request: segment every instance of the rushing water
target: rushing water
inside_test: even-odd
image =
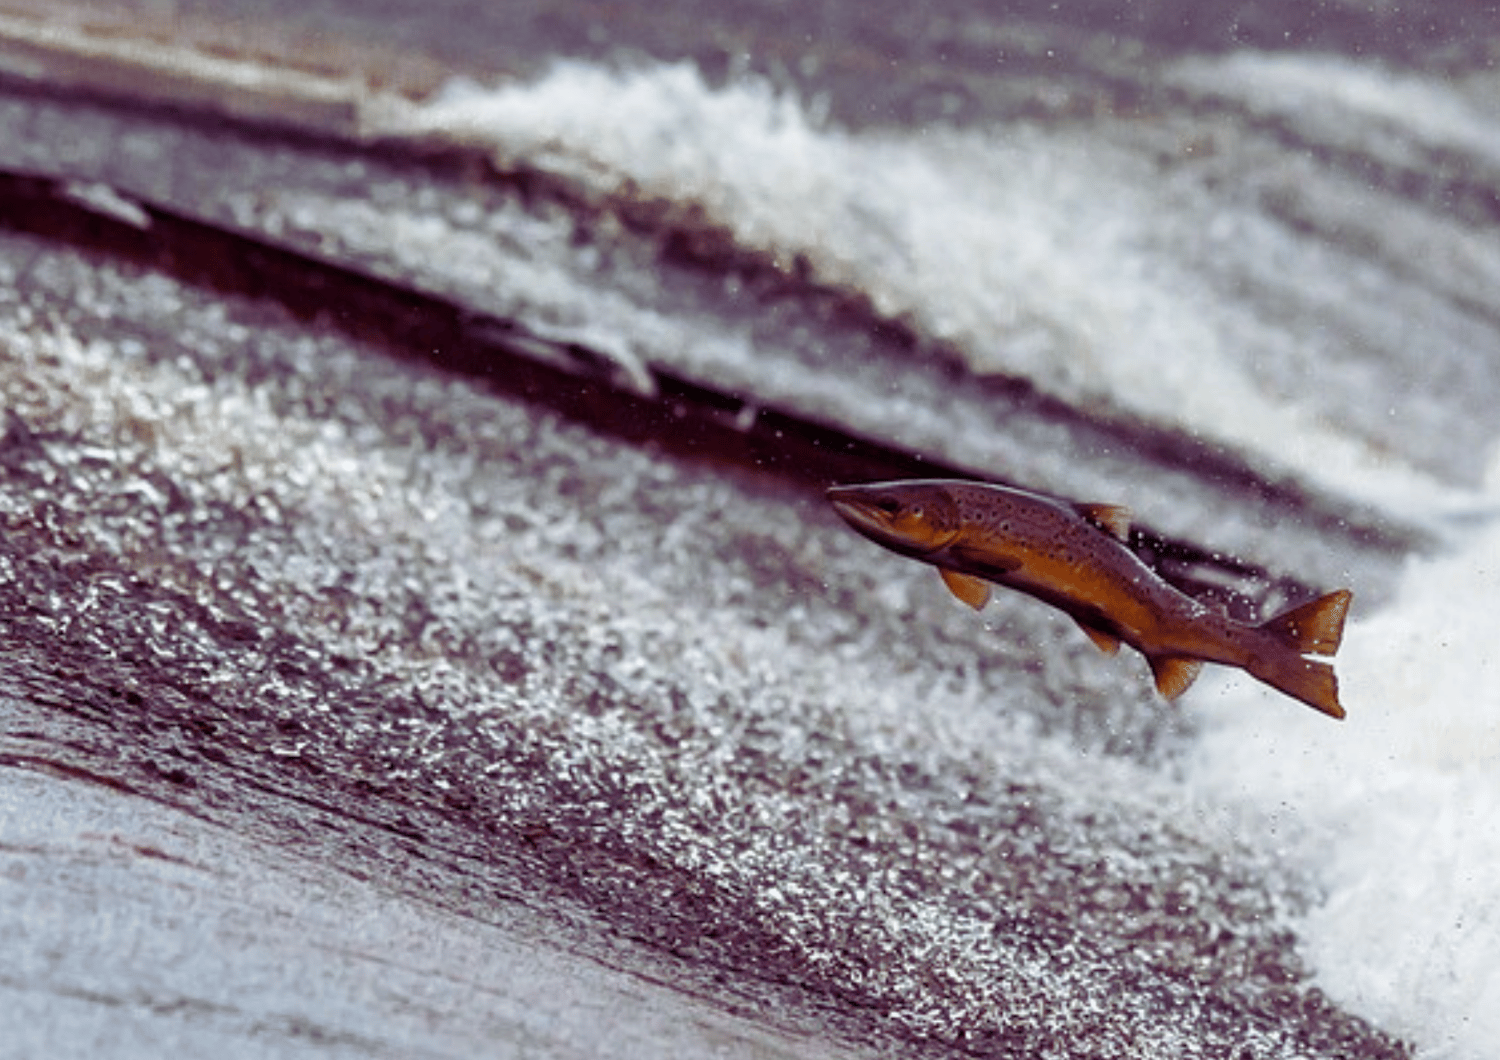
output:
[[[1206,684],[1188,701],[1211,720],[1184,773],[1185,786],[1314,871],[1326,892],[1297,927],[1326,992],[1437,1055],[1482,1056],[1500,1040],[1500,875],[1500,690],[1491,619],[1500,541],[1488,523],[1500,509],[1496,403],[1500,396],[1500,243],[1492,216],[1476,219],[1455,185],[1484,201],[1500,177],[1500,80],[1483,70],[1441,79],[1333,57],[1240,52],[1164,63],[1159,76],[1179,94],[1163,112],[848,131],[760,81],[711,88],[693,66],[560,66],[534,84],[489,90],[460,85],[417,115],[417,129],[492,145],[502,165],[535,165],[608,195],[640,195],[696,205],[743,244],[804,265],[820,281],[866,295],[879,314],[908,320],[927,341],[956,349],[972,373],[1019,376],[1076,407],[1138,419],[1229,449],[1268,475],[1290,475],[1315,494],[1356,499],[1394,520],[1443,530],[1444,554],[1410,562],[1393,597],[1352,621],[1340,665],[1352,718],[1344,727],[1275,712],[1275,696],[1239,677]],[[993,440],[944,409],[941,426],[871,401],[885,433],[996,466]],[[1127,472],[1104,491],[1134,498],[1155,518],[1189,526]],[[712,337],[714,355],[757,359],[761,349]],[[1483,519],[1479,528],[1456,529],[1466,514]]]
[[[525,76],[456,78],[430,100],[370,99],[361,117],[367,145],[280,145],[42,98],[8,105],[4,163],[109,183],[393,276],[615,360],[629,377],[658,365],[866,434],[1053,492],[1131,505],[1152,526],[1325,586],[1352,584],[1357,602],[1338,661],[1349,720],[1332,724],[1236,674],[1209,673],[1174,712],[1151,701],[1136,661],[1101,662],[1077,634],[1021,601],[976,617],[944,600],[928,575],[849,536],[815,501],[631,450],[248,310],[226,312],[163,280],[81,266],[54,251],[9,243],[4,346],[15,465],[41,476],[22,437],[50,438],[48,489],[93,548],[173,592],[301,639],[305,673],[252,636],[227,663],[188,644],[171,661],[209,698],[260,665],[265,717],[215,718],[261,762],[304,759],[379,786],[458,794],[472,836],[497,824],[596,843],[580,868],[634,860],[620,881],[548,884],[672,952],[740,968],[746,946],[777,955],[753,971],[853,997],[908,1033],[950,1044],[1043,1043],[1053,1025],[1073,1052],[1193,1055],[1241,1038],[1260,1055],[1291,1055],[1297,1040],[1275,1027],[1254,1040],[1196,990],[1263,1015],[1281,932],[1333,1002],[1432,1057],[1490,1057],[1500,1029],[1500,673],[1491,634],[1500,567],[1500,307],[1500,84],[1481,42],[1403,42],[1370,59],[1355,30],[1305,30],[1323,49],[1273,52],[1263,23],[1200,24],[1166,46],[966,11],[863,28],[828,4],[815,32],[754,7],[737,36],[723,22],[629,16],[630,52],[540,20],[526,25],[548,45],[492,64]],[[410,161],[430,149],[479,151],[495,173],[470,183]],[[18,485],[6,503],[18,539],[48,539]],[[698,939],[690,925],[734,914],[740,934]],[[478,44],[448,34],[442,45],[478,71]],[[1146,7],[1134,28],[1177,24]],[[96,571],[89,601],[116,590]]]

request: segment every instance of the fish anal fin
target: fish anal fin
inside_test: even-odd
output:
[[[1098,528],[1123,542],[1128,540],[1133,511],[1127,507],[1102,503],[1081,503],[1074,505],[1074,510],[1084,519]]]
[[[990,598],[990,585],[982,579],[945,568],[939,568],[940,575],[945,585],[956,598],[977,610],[982,609]]]
[[[1103,653],[1111,656],[1118,653],[1121,642],[1119,638],[1114,635],[1080,620],[1076,620],[1080,628],[1099,649]]]
[[[1179,656],[1152,656],[1147,658],[1154,674],[1156,686],[1160,694],[1169,701],[1178,698],[1193,684],[1202,668],[1202,660]]]
[[[1338,651],[1352,595],[1347,589],[1329,593],[1317,599],[1290,609],[1263,623],[1261,628],[1277,637],[1300,654],[1333,655]]]

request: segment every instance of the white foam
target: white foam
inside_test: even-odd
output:
[[[1327,896],[1295,926],[1305,956],[1331,998],[1419,1045],[1419,1056],[1451,1060],[1491,1058],[1500,1039],[1500,644],[1495,637],[1495,602],[1500,599],[1500,523],[1475,532],[1465,547],[1445,556],[1412,561],[1394,602],[1379,614],[1350,622],[1338,661],[1348,720],[1336,724],[1246,680],[1231,678],[1197,692],[1199,708],[1212,719],[1190,778],[1213,802],[1252,809],[1238,826],[1278,832],[1289,856],[1304,860],[1317,873]]]
[[[1417,146],[1458,151],[1500,166],[1500,127],[1496,121],[1493,86],[1478,85],[1478,98],[1471,98],[1458,86],[1388,69],[1364,59],[1358,61],[1338,56],[1289,52],[1267,53],[1243,51],[1222,57],[1185,59],[1170,70],[1169,79],[1183,87],[1218,96],[1234,97],[1258,113],[1272,114],[1312,134],[1320,143],[1354,148],[1398,161],[1423,161],[1409,152]]]
[[[1288,331],[1257,306],[1229,304],[1172,241],[1191,247],[1264,221],[1207,196],[1194,182],[1166,179],[1148,151],[1117,144],[1097,127],[1056,129],[1020,124],[984,131],[946,129],[853,132],[819,124],[793,99],[753,80],[711,89],[692,65],[669,65],[619,72],[565,63],[537,83],[493,88],[457,83],[433,103],[380,117],[383,133],[438,137],[484,145],[504,163],[542,167],[607,194],[631,193],[701,206],[745,245],[809,262],[822,280],[865,292],[883,314],[915,320],[926,333],[961,348],[977,371],[1018,375],[1073,402],[1105,405],[1229,444],[1331,491],[1387,506],[1422,492],[1424,512],[1452,507],[1459,499],[1389,450],[1335,425],[1319,386],[1291,396],[1273,392],[1260,380],[1253,343],[1275,345],[1278,357],[1312,369],[1329,359],[1316,336]]]

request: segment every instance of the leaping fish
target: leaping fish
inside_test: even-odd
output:
[[[1171,701],[1192,685],[1205,661],[1242,668],[1259,680],[1335,718],[1345,717],[1332,664],[1303,657],[1308,654],[1331,656],[1338,651],[1352,594],[1344,588],[1290,609],[1257,626],[1237,621],[1192,599],[1163,580],[1126,547],[1130,510],[1105,503],[1071,505],[1023,490],[966,481],[924,480],[833,487],[826,494],[836,510],[856,531],[894,552],[935,565],[950,592],[977,610],[988,602],[991,582],[1017,589],[1067,612],[1102,651],[1114,655],[1123,641],[1142,653],[1150,664],[1158,691]]]

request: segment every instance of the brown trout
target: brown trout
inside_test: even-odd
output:
[[[1285,611],[1259,625],[1242,623],[1185,595],[1163,580],[1124,545],[1131,517],[1127,508],[1101,504],[1068,504],[1022,490],[966,481],[924,480],[834,487],[826,494],[838,513],[858,532],[894,552],[935,565],[951,593],[978,610],[988,602],[991,582],[1019,590],[1067,612],[1101,650],[1114,655],[1122,641],[1143,653],[1151,666],[1159,692],[1171,701],[1192,685],[1205,661],[1242,668],[1256,678],[1334,718],[1343,718],[1335,672],[1330,663],[1303,658],[1308,654],[1331,656],[1338,650],[1352,593],[1341,589]]]

